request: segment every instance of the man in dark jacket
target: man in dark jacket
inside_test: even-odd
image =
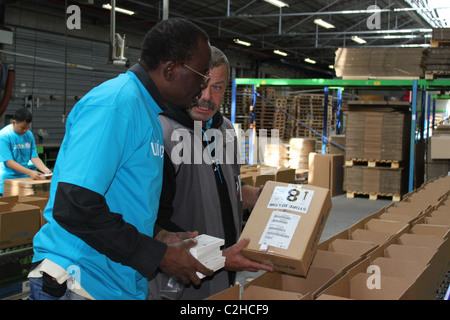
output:
[[[181,231],[196,231],[200,234],[206,234],[224,239],[225,243],[223,254],[227,259],[224,269],[203,280],[200,286],[186,286],[179,299],[203,299],[228,288],[234,281],[236,271],[245,271],[272,270],[271,267],[246,259],[240,251],[248,244],[249,239],[244,239],[237,243],[242,227],[242,199],[250,207],[254,205],[262,189],[246,185],[241,187],[240,176],[240,163],[236,133],[231,122],[222,116],[219,109],[228,81],[229,66],[227,58],[219,49],[212,47],[212,56],[210,64],[210,79],[196,106],[185,110],[176,106],[169,106],[159,117],[163,128],[165,149],[164,179],[157,224],[164,229],[174,232]],[[160,275],[150,282],[150,299],[159,299],[162,282]]]

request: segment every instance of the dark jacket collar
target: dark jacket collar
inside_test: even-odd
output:
[[[147,90],[151,96],[159,106],[162,110],[166,108],[166,104],[164,101],[155,84],[151,78],[145,70],[140,64],[135,64],[135,65],[131,67],[128,71],[132,72],[136,75],[139,80]]]

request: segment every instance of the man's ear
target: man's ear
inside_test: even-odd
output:
[[[166,81],[171,81],[174,79],[177,66],[173,61],[168,61],[163,64],[163,75]]]

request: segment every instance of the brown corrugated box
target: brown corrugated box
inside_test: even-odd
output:
[[[298,296],[305,297],[309,295],[314,298],[325,288],[332,283],[339,277],[343,275],[331,269],[311,266],[307,276],[300,276],[288,274],[280,272],[266,272],[245,285],[244,295],[252,286],[255,291],[259,291],[267,289],[276,290],[280,292],[289,292],[295,295],[293,297],[295,300]]]
[[[38,231],[40,227],[40,207],[24,204],[15,204],[10,207],[3,207],[4,212],[0,212],[0,249],[9,248],[26,244],[31,244],[34,236]]]
[[[332,205],[329,190],[313,186],[293,185],[278,182],[268,181],[265,186],[245,226],[240,238],[249,238],[251,243],[242,251],[245,256],[253,260],[268,264],[273,265],[275,270],[298,275],[306,275],[312,260]],[[275,199],[276,195],[281,198]]]
[[[308,184],[311,185],[329,189],[332,197],[343,193],[344,165],[345,162],[344,155],[332,154],[327,154],[309,153],[309,167]]]

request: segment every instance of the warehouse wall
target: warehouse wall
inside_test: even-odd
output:
[[[2,55],[5,62],[15,66],[16,74],[13,96],[0,126],[8,124],[16,109],[25,106],[31,107],[33,114],[32,130],[38,142],[37,131],[44,128],[49,134],[43,141],[48,142],[60,142],[64,135],[64,119],[78,100],[93,87],[126,70],[107,64],[109,48],[109,24],[100,24],[96,21],[85,21],[82,14],[82,30],[66,30],[64,12],[46,12],[45,15],[32,7],[18,9],[7,7],[5,23],[14,33],[14,44],[10,46],[6,45],[2,48],[10,53]],[[295,78],[313,77],[311,72],[278,64],[269,63],[262,57],[256,57],[247,52],[225,47],[222,43],[211,43],[221,47],[229,58],[233,77],[266,78],[264,77]],[[143,23],[122,23],[115,32],[126,35],[126,47],[125,55],[130,61],[131,65],[138,61],[141,41],[151,25]],[[65,70],[64,62],[72,64]]]
[[[4,46],[4,50],[16,53],[16,55],[6,53],[6,63],[14,65],[16,74],[13,96],[6,112],[5,123],[8,123],[8,118],[19,108],[26,106],[32,110],[33,116],[32,131],[36,135],[39,129],[46,129],[49,135],[45,141],[61,141],[64,134],[64,116],[68,115],[75,103],[93,87],[125,71],[125,69],[107,64],[109,45],[105,43],[84,39],[70,38],[66,43],[65,36],[41,31],[37,31],[16,27],[13,29],[15,36],[15,43],[11,46]],[[127,55],[131,61],[137,61],[139,51],[135,49],[129,49]],[[66,71],[64,64],[65,61],[78,67],[69,66]],[[68,49],[66,58],[65,49],[66,45]]]

